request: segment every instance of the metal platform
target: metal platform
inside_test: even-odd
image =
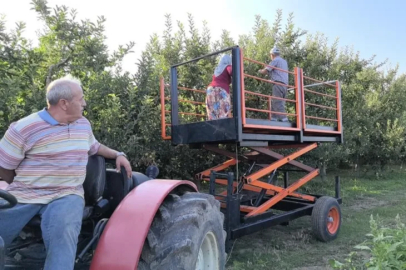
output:
[[[292,143],[315,142],[341,142],[341,136],[333,135],[329,133],[309,133],[305,135],[302,131],[296,132],[288,130],[269,131],[266,133],[259,129],[249,128],[240,128],[238,125],[238,121],[234,118],[226,118],[228,119],[223,119],[185,124],[175,125],[172,126],[172,133],[171,140],[174,145],[183,144],[219,144],[236,143],[241,146],[262,146],[271,145],[275,143],[287,142]],[[295,124],[290,124],[275,122],[275,123],[264,125],[263,126],[268,127],[293,128]],[[258,120],[254,120],[255,122],[259,122]],[[320,127],[312,127],[316,128]]]
[[[280,143],[297,143],[328,142],[343,143],[343,136],[341,102],[341,90],[339,81],[323,82],[303,75],[304,70],[296,66],[293,71],[286,71],[291,78],[292,85],[287,85],[291,98],[277,98],[259,91],[254,91],[253,87],[261,83],[269,85],[269,93],[272,92],[272,84],[281,84],[251,75],[244,68],[244,62],[248,62],[248,65],[259,65],[266,66],[266,64],[244,57],[241,49],[236,46],[175,65],[171,67],[170,85],[165,84],[163,77],[160,82],[161,102],[162,139],[171,139],[173,145],[186,144],[209,144],[230,143],[242,146],[265,146]],[[183,86],[178,84],[178,67],[199,61],[208,57],[231,50],[232,54],[233,73],[231,94],[233,104],[232,114],[229,118],[207,121],[205,115],[205,111],[200,108],[205,106],[204,100],[205,92],[194,85]],[[271,107],[271,99],[280,99],[286,102],[287,111],[286,115],[291,119],[289,123],[270,120],[274,114],[284,114],[273,111]],[[321,88],[325,91],[309,90],[312,88]],[[307,86],[304,82],[310,82]],[[328,116],[324,116],[325,111]]]

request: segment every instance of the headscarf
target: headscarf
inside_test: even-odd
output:
[[[226,54],[224,54],[220,59],[218,65],[215,70],[213,75],[217,77],[222,74],[224,70],[227,66],[232,65],[232,60],[230,55]]]

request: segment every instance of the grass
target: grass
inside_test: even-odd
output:
[[[352,249],[356,245],[363,242],[369,230],[369,221],[371,215],[377,216],[389,223],[393,222],[397,214],[400,214],[402,221],[406,221],[406,206],[405,202],[406,196],[406,172],[400,169],[388,171],[383,177],[378,179],[374,176],[365,175],[360,176],[348,171],[340,172],[341,178],[341,195],[343,199],[342,210],[342,226],[338,238],[332,242],[324,243],[315,240],[311,231],[310,217],[303,217],[293,221],[287,226],[277,226],[237,239],[229,256],[227,266],[227,270],[270,269],[285,269],[308,270],[328,269],[328,259],[337,259],[342,261]],[[334,174],[332,173],[326,180],[316,179],[306,184],[306,192],[334,195]]]

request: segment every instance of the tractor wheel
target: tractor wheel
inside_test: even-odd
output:
[[[341,211],[340,206],[336,199],[326,196],[318,198],[314,206],[311,217],[312,221],[312,228],[316,238],[321,241],[326,242],[333,240],[337,237],[341,226]]]
[[[145,242],[139,263],[138,269],[143,270],[156,270],[161,269],[170,270],[174,269],[185,270],[195,270],[199,269],[221,270],[225,268],[225,261],[226,257],[225,248],[225,237],[226,233],[223,229],[224,215],[219,211],[220,206],[219,202],[211,195],[199,193],[186,193],[180,196],[171,193],[164,201],[160,207],[154,219]]]

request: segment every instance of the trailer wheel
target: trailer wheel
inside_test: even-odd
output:
[[[145,270],[166,269],[201,270],[205,269],[209,270],[221,270],[225,268],[225,232],[223,229],[224,215],[219,211],[220,206],[219,202],[211,195],[199,193],[186,193],[180,196],[171,193],[164,201],[160,207],[154,219],[145,242],[139,263],[138,269]]]
[[[312,226],[313,232],[316,238],[321,241],[326,242],[333,240],[337,237],[341,226],[341,211],[340,206],[336,199],[326,196],[318,198],[314,206],[311,217],[312,221]]]

